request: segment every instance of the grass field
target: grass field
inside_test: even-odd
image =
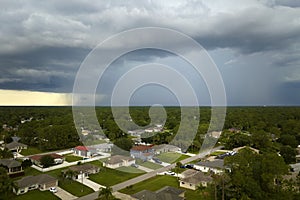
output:
[[[144,162],[140,160],[137,160],[137,164],[147,168],[155,170],[164,167],[158,164],[147,161],[148,162]]]
[[[168,153],[163,153],[157,156],[157,158],[164,162],[169,163],[175,163],[180,161],[189,157],[190,156],[179,154],[180,153],[170,152],[166,152]]]
[[[26,156],[34,154],[44,153],[36,147],[34,147],[28,146],[27,149],[23,149],[20,154]]]
[[[122,171],[110,169],[108,168],[101,168],[100,172],[97,174],[92,174],[89,176],[91,180],[105,186],[111,186],[125,181],[141,175],[145,173],[127,173]]]
[[[71,155],[67,155],[66,157],[65,155],[65,160],[68,162],[73,162],[77,161],[82,160],[82,157]]]
[[[80,183],[75,181],[65,180],[63,181],[59,181],[59,187],[78,197],[80,197],[91,193],[95,191],[94,190]]]
[[[30,191],[22,195],[15,196],[9,199],[18,200],[33,200],[37,199],[46,200],[57,200],[61,199],[59,198],[49,191],[31,190],[33,191]]]

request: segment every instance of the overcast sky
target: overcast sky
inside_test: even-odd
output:
[[[96,45],[114,34],[134,28],[151,27],[160,27],[173,29],[181,32],[193,38],[206,49],[220,71],[225,85],[228,105],[300,105],[300,1],[290,0],[205,0],[135,1],[109,1],[105,0],[85,1],[76,0],[70,1],[55,0],[51,1],[11,0],[1,0],[0,15],[0,85],[1,105],[21,104],[28,105],[64,105],[70,103],[70,99],[76,74],[83,60]],[[209,95],[203,81],[194,73],[189,64],[170,53],[159,50],[148,49],[129,53],[121,57],[111,64],[100,83],[97,91],[101,104],[108,104],[112,89],[123,73],[135,66],[151,62],[160,63],[170,66],[182,73],[191,83],[202,105],[209,105]],[[149,85],[139,89],[133,96],[131,104],[140,105],[158,103],[168,105],[177,104],[176,97],[168,90],[157,86]]]

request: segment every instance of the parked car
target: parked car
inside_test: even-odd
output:
[[[153,159],[156,163],[161,164],[162,164],[162,160],[161,162],[158,158],[152,158],[152,161]]]
[[[194,165],[192,164],[188,164],[184,166],[186,167],[184,168],[193,169],[194,167]]]
[[[175,172],[169,171],[168,171],[163,174],[167,175],[171,175],[174,176],[175,174]]]
[[[138,168],[138,165],[137,164],[133,164],[130,166],[137,168]]]
[[[51,192],[56,193],[57,191],[56,187],[50,187],[49,190]]]

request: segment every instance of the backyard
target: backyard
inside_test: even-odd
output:
[[[65,157],[65,161],[69,162],[73,162],[77,161],[82,160],[82,157],[71,155],[66,155]]]
[[[28,146],[27,149],[23,149],[20,154],[26,156],[30,155],[43,153],[41,150],[36,147]]]

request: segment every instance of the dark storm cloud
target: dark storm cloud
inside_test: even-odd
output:
[[[80,64],[88,53],[100,42],[113,34],[132,28],[151,26],[164,27],[174,29],[189,35],[210,51],[217,51],[221,49],[230,49],[232,55],[226,63],[219,63],[226,67],[233,66],[235,71],[231,72],[227,67],[223,71],[234,95],[229,98],[234,102],[243,101],[239,96],[241,88],[235,87],[244,81],[239,75],[246,71],[250,74],[268,73],[268,70],[273,70],[265,79],[256,81],[249,79],[247,83],[254,83],[248,92],[247,103],[251,94],[254,99],[261,99],[256,94],[265,94],[269,87],[259,87],[256,83],[267,85],[285,85],[277,89],[289,94],[290,99],[298,88],[290,86],[289,80],[300,81],[299,71],[297,67],[300,63],[300,54],[299,50],[300,42],[300,2],[291,0],[246,0],[242,2],[237,0],[189,1],[174,0],[170,1],[89,1],[76,0],[71,2],[67,1],[20,1],[2,0],[0,11],[0,89],[30,90],[64,92],[71,92],[75,75]],[[136,52],[120,58],[105,75],[106,79],[103,89],[109,90],[122,72],[130,66],[145,62],[173,58],[170,54],[157,51],[144,50]],[[175,40],[173,45],[184,49],[184,44]],[[219,60],[223,53],[216,53],[214,59]],[[260,60],[253,68],[252,59]],[[278,66],[286,69],[276,72]],[[251,91],[258,87],[260,91]]]
[[[0,55],[0,87],[3,89],[14,89],[27,90],[40,91],[63,92],[71,92],[73,83],[76,72],[85,56],[87,55],[90,50],[81,48],[45,47],[26,52],[20,52],[16,54],[4,55]]]

